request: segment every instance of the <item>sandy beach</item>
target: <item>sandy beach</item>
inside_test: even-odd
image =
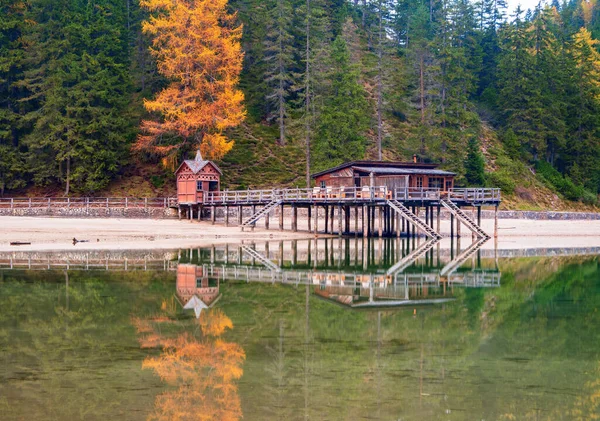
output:
[[[212,244],[237,243],[244,241],[260,241],[314,238],[314,234],[306,231],[306,227],[299,225],[300,232],[279,231],[272,220],[270,230],[258,227],[253,231],[247,230],[243,233],[238,226],[227,226],[217,223],[164,219],[135,219],[97,218],[91,219],[0,216],[0,251],[55,250],[75,249],[80,250],[123,250],[168,249],[198,247]],[[496,244],[492,239],[484,247],[497,247],[501,249],[560,247],[600,247],[600,220],[570,220],[566,221],[501,219],[499,223],[499,237]],[[494,220],[484,220],[481,227],[489,233],[493,233]],[[471,233],[463,226],[462,231],[462,240],[467,242],[471,240]],[[443,234],[449,235],[449,222],[443,219],[441,227]],[[11,246],[9,242],[30,242],[31,245]],[[73,238],[84,241],[73,245]],[[445,238],[441,246],[450,241]],[[288,220],[285,227],[289,227]]]

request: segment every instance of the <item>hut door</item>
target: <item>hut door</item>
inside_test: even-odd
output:
[[[194,180],[186,180],[185,185],[185,201],[189,203],[195,203],[196,201],[196,181]]]

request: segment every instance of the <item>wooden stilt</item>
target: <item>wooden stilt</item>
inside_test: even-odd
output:
[[[203,208],[204,207],[200,205],[198,209],[197,219],[199,223],[201,220],[201,216]]]
[[[318,207],[316,204],[314,207],[314,232],[315,236],[318,235]]]
[[[441,206],[438,205],[437,208],[437,223],[436,232],[439,234],[441,234],[441,216],[440,214],[441,210]]]
[[[229,226],[229,206],[225,206],[225,225],[228,226]]]
[[[338,218],[338,233],[337,231],[338,236],[341,236],[343,232],[343,223],[342,206],[340,205],[337,206]]]
[[[298,216],[297,212],[297,208],[294,204],[292,207],[292,230],[293,232],[297,232],[297,216]]]
[[[459,218],[456,218],[456,232],[457,238],[460,238],[461,236],[461,223]]]
[[[335,206],[331,206],[330,213],[330,225],[331,223],[330,229],[330,231],[333,235],[334,231],[334,224],[335,210]]]
[[[481,210],[481,206],[478,206],[477,209],[477,223],[480,228],[481,226],[481,216],[482,212]]]
[[[356,237],[358,234],[358,220],[359,208],[357,207],[353,207],[354,211],[354,215],[355,219],[354,224],[354,233]]]
[[[182,216],[182,211],[181,206],[178,206],[178,219],[181,220]]]
[[[193,218],[193,208],[191,204],[189,207],[189,213],[188,215],[190,222]]]
[[[269,222],[270,216],[270,212],[266,214],[264,218],[265,218],[264,225],[265,223],[265,229],[268,230],[269,228],[270,220]]]
[[[363,205],[362,207],[361,224],[362,225],[361,232],[361,233],[364,238],[367,234],[367,231],[366,218],[368,215],[368,210],[367,205]]]
[[[216,219],[216,208],[213,204],[213,206],[211,206],[211,224],[213,224],[214,226]]]
[[[383,230],[384,214],[384,210],[382,206],[379,206],[379,211],[378,232],[378,236],[381,238],[383,234]]]
[[[498,239],[498,206],[495,206],[494,215],[494,238]]]
[[[308,232],[312,232],[311,231],[312,207],[309,205],[307,209],[308,219]]]
[[[238,225],[241,225],[243,222],[243,208],[240,204],[240,206],[238,206]]]
[[[450,217],[450,237],[453,238],[454,236],[454,216],[451,212]]]
[[[284,205],[282,204],[280,205],[279,224],[279,229],[281,232],[284,228]]]
[[[325,229],[324,231],[326,235],[328,233],[329,225],[329,208],[328,206],[324,206],[325,214]]]

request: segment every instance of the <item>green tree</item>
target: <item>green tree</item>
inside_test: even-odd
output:
[[[126,155],[126,146],[131,137],[131,125],[126,112],[130,87],[128,71],[126,24],[126,12],[117,1],[109,0],[94,2],[54,2],[47,0],[32,0],[30,18],[36,22],[24,37],[27,44],[27,70],[19,86],[31,93],[28,102],[30,110],[25,119],[31,123],[31,132],[23,139],[28,148],[28,159],[36,184],[60,183],[65,186],[65,194],[69,194],[71,186],[78,191],[94,191],[106,186],[119,169]]]
[[[339,164],[345,161],[363,158],[367,142],[364,132],[370,127],[369,106],[364,88],[359,81],[359,73],[357,67],[351,64],[351,58],[346,43],[342,37],[338,36],[333,43],[331,49],[331,72],[328,78],[331,82],[330,89],[324,102],[322,111],[319,117],[317,135],[313,145],[314,167],[319,169]]]
[[[484,158],[480,150],[479,144],[475,137],[469,139],[467,146],[467,154],[464,166],[465,166],[465,176],[469,184],[481,186],[485,181],[485,165]]]

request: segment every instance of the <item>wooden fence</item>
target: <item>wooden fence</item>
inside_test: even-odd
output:
[[[0,209],[4,209],[45,208],[49,209],[56,208],[72,208],[99,209],[103,208],[108,209],[112,208],[135,209],[162,208],[177,207],[177,199],[173,197],[155,198],[136,198],[128,197],[120,198],[114,197],[110,198],[92,197],[81,197],[77,198],[63,197],[54,197],[50,198],[36,197],[30,197],[28,198],[0,198]]]

